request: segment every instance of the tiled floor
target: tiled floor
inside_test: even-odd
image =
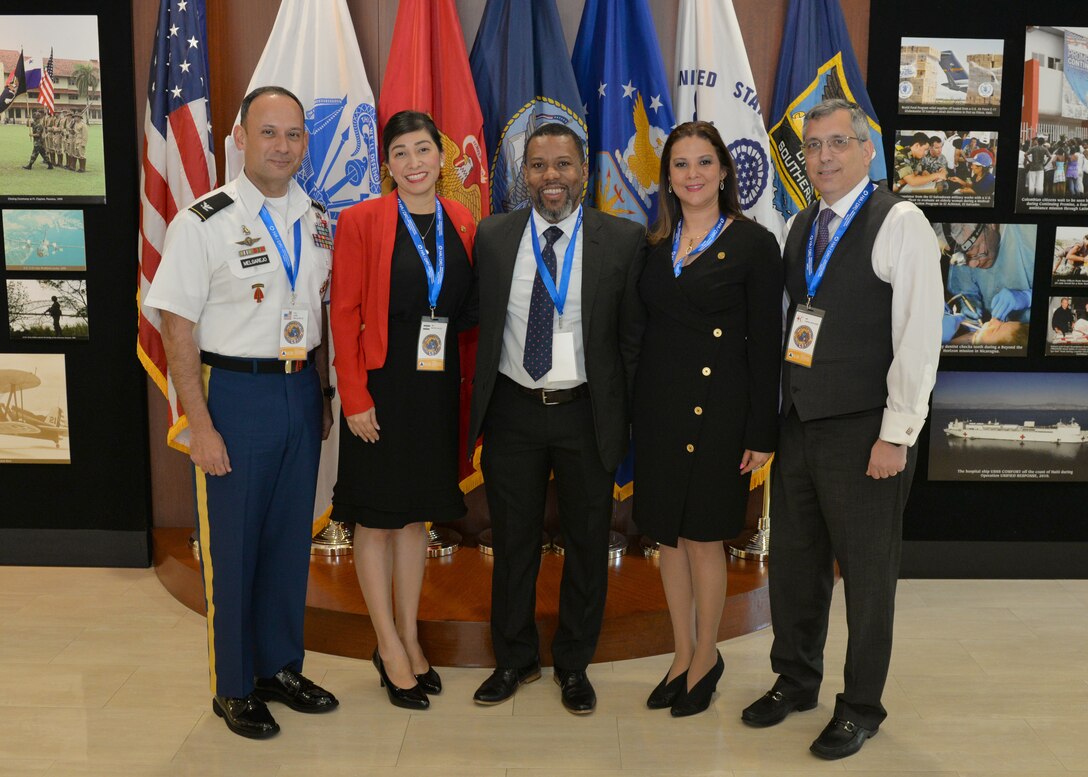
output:
[[[808,754],[807,747],[829,718],[846,642],[840,586],[826,655],[830,674],[817,711],[794,715],[773,729],[752,730],[739,723],[739,711],[769,686],[769,631],[722,643],[727,669],[714,706],[704,715],[681,720],[645,708],[643,700],[669,664],[664,656],[592,666],[590,672],[600,700],[596,714],[582,718],[565,713],[546,669],[544,681],[523,688],[510,704],[478,709],[470,699],[486,670],[442,669],[446,690],[423,715],[390,707],[369,663],[316,653],[308,655],[306,673],[338,694],[342,708],[327,716],[306,716],[272,705],[284,731],[272,741],[254,742],[232,735],[210,711],[206,680],[204,621],[166,594],[151,570],[0,568],[0,659],[4,668],[0,698],[0,777],[41,775],[131,777],[179,775],[250,777],[691,777],[800,777],[838,773],[861,777],[1088,776],[1088,581],[902,581],[899,588],[896,647],[885,702],[891,714],[877,737],[854,758],[826,763]]]

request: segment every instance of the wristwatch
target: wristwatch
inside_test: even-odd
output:
[[[322,393],[324,397],[331,400],[335,397],[336,391],[336,387],[332,385],[322,388]]]

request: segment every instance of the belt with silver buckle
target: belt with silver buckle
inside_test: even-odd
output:
[[[584,383],[571,388],[563,389],[529,388],[524,386],[511,379],[511,384],[520,392],[528,396],[541,401],[543,405],[550,406],[564,404],[580,398],[588,393],[588,386]]]

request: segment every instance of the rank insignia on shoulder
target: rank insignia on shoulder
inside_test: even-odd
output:
[[[313,207],[317,210],[322,213],[326,212],[326,208],[319,202],[315,200],[311,199],[311,203]]]
[[[202,222],[207,220],[216,213],[233,203],[233,198],[225,192],[220,192],[191,205],[189,210],[199,217]]]

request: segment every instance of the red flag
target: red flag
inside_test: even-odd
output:
[[[378,109],[379,124],[382,129],[391,116],[402,110],[416,110],[430,114],[442,134],[442,148],[445,158],[437,194],[465,205],[477,220],[489,213],[487,156],[483,144],[483,118],[476,95],[463,36],[454,0],[401,0],[395,23],[389,58],[389,68],[383,82]],[[462,381],[460,432],[462,444],[467,438],[471,377],[475,369],[477,330],[473,329],[460,337],[461,370],[470,379]],[[474,467],[461,460],[461,487],[466,493],[483,481],[478,468],[478,448]]]
[[[149,74],[141,172],[141,202],[137,306],[145,296],[159,266],[167,226],[177,212],[216,187],[216,174],[211,143],[204,0],[187,0],[186,4],[161,0]],[[139,308],[137,354],[152,379],[168,399],[171,425],[167,439],[171,446],[187,452],[187,422],[171,382],[159,328],[160,318],[157,310]]]

